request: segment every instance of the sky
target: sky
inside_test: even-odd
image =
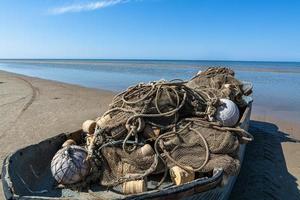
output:
[[[294,0],[25,0],[0,0],[0,58],[42,58],[131,59],[161,59],[206,60],[290,61],[300,61],[300,0]]]

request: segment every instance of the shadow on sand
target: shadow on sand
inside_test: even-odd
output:
[[[282,148],[281,143],[286,142],[300,142],[288,137],[288,134],[281,132],[275,124],[258,121],[250,121],[250,131],[256,140],[247,145],[246,151],[242,168],[234,188],[230,197],[231,200],[244,199],[253,199],[257,200],[264,199],[286,199],[293,200],[300,199],[300,193],[296,181],[297,179],[288,172]]]

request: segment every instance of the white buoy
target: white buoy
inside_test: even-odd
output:
[[[236,125],[239,119],[239,110],[236,104],[232,101],[228,99],[220,99],[220,103],[221,105],[217,108],[216,115],[216,119],[221,122],[223,126],[231,127]]]
[[[87,160],[86,162],[87,153],[85,149],[79,146],[73,145],[69,146],[67,146],[61,149],[56,153],[51,162],[51,171],[53,176],[59,184],[67,185],[69,184],[73,184],[82,181],[90,171],[90,166],[88,162]]]

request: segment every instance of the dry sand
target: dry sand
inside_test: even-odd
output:
[[[37,142],[62,132],[69,132],[80,128],[82,122],[87,119],[92,119],[102,114],[106,109],[113,96],[112,92],[101,90],[91,89],[73,85],[18,75],[6,72],[0,71],[0,156],[1,162],[0,167],[2,167],[2,161],[6,155],[20,148]],[[300,173],[300,125],[286,122],[264,115],[262,116],[253,116],[251,123],[250,130],[256,140],[248,145],[243,166],[230,199],[300,199],[299,187]]]

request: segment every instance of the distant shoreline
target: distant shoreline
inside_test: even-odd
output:
[[[203,60],[168,60],[134,59],[0,59],[0,64],[3,63],[43,64],[73,65],[81,65],[86,64],[94,66],[106,66],[112,64],[117,64],[121,66],[131,67],[127,64],[138,65],[141,67],[168,67],[168,65],[174,65],[178,68],[198,68],[205,69],[209,67],[228,67],[233,69],[237,71],[250,72],[261,72],[284,73],[300,73],[300,62],[290,62],[262,61],[225,61]],[[279,65],[277,68],[265,67],[266,64],[270,64]],[[286,69],[285,65],[294,65],[293,68]],[[253,67],[254,63],[257,66],[264,66],[262,67]],[[241,66],[242,63],[245,66]],[[283,65],[280,69],[280,65]]]

